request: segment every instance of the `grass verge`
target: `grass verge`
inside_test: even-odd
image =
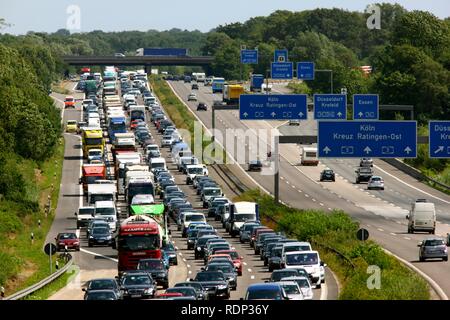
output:
[[[21,160],[20,167],[21,173],[27,182],[27,195],[29,199],[24,199],[24,202],[29,202],[36,205],[29,209],[21,203],[3,200],[0,201],[0,285],[4,285],[6,296],[25,288],[49,276],[49,260],[47,255],[43,252],[43,248],[46,236],[52,224],[57,203],[62,172],[62,165],[64,157],[64,139],[60,137],[60,142],[57,146],[53,156],[41,164],[28,160]],[[51,212],[46,216],[44,210],[49,198],[51,202]],[[31,233],[35,234],[33,242],[31,242]]]
[[[379,245],[372,241],[361,242],[356,239],[356,233],[359,227],[358,223],[354,221],[344,212],[336,210],[329,214],[319,210],[304,210],[291,208],[283,205],[276,205],[270,196],[261,194],[259,190],[249,190],[233,200],[259,202],[261,217],[264,222],[275,230],[284,232],[287,236],[296,238],[302,241],[309,241],[320,253],[321,257],[338,277],[342,287],[339,298],[343,300],[428,300],[430,296],[428,285],[422,278],[404,266],[395,258],[385,253]],[[373,276],[377,271],[369,273],[370,268],[380,271],[379,289],[369,289],[368,283],[374,286],[378,285]]]
[[[51,85],[51,89],[52,91],[57,93],[66,95],[70,94],[70,90],[69,90],[64,86],[70,81],[64,80],[57,83],[55,83]]]

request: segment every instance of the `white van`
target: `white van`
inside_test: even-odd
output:
[[[436,222],[436,216],[435,207],[434,203],[429,202],[425,199],[418,199],[412,205],[410,213],[405,217],[408,221],[408,233],[413,233],[416,231],[425,231],[431,234],[435,234]]]
[[[319,164],[318,155],[318,151],[316,147],[303,147],[303,149],[301,159],[301,164],[304,165],[312,165],[316,166]]]
[[[106,219],[110,227],[111,232],[115,232],[117,227],[117,212],[116,207],[114,201],[99,201],[95,202],[95,208],[94,217],[97,218],[101,217]]]
[[[161,169],[167,170],[166,162],[164,158],[160,157],[158,158],[151,158],[150,160],[149,167],[152,172],[156,169],[159,168],[163,168]]]
[[[303,268],[307,271],[312,283],[316,285],[316,288],[320,288],[322,283],[324,282],[324,273],[320,271],[327,266],[320,259],[318,251],[314,251],[297,251],[287,252],[285,258],[285,268],[289,269]]]
[[[284,264],[285,257],[286,253],[290,252],[299,251],[311,251],[312,249],[311,244],[308,242],[289,242],[283,244],[281,255],[282,264]]]
[[[230,204],[229,211],[229,217],[225,224],[226,230],[229,230],[230,235],[233,237],[239,234],[240,229],[243,224],[247,221],[259,221],[259,205],[254,202],[248,202],[242,201],[244,202],[237,202]]]
[[[201,222],[206,223],[206,219],[204,214],[202,213],[189,212],[184,214],[181,219],[181,222],[183,233],[185,233],[185,231],[189,226],[191,222]]]
[[[208,176],[209,173],[207,168],[206,165],[202,164],[198,164],[194,165],[187,165],[186,168],[186,184],[191,184],[193,180],[196,176]]]

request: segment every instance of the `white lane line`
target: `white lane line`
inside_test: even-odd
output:
[[[381,228],[377,228],[377,230],[379,230],[381,232],[385,231]]]
[[[280,177],[281,181],[282,180],[286,179],[284,177]]]
[[[396,236],[396,234],[392,232],[390,234],[394,236]]]
[[[405,240],[410,240],[412,239],[408,237],[404,237]]]
[[[186,282],[190,281],[190,278],[188,278],[187,277]]]
[[[302,190],[298,189],[298,192],[301,193],[302,193]]]
[[[450,204],[450,202],[433,195],[427,192],[413,186],[405,182],[391,174],[379,167],[375,165],[373,166],[377,168],[381,171],[395,179],[401,183],[411,188],[424,194],[433,198],[441,201],[447,204]]]
[[[295,185],[291,185],[292,187],[292,188],[296,189],[296,186]]]
[[[247,266],[247,263],[245,262],[242,263],[246,266]]]
[[[312,201],[314,202],[318,201],[317,200],[313,198]]]
[[[113,258],[100,254],[90,251],[87,250],[83,248],[80,248],[80,252],[81,251],[88,254],[95,256],[98,256],[114,262],[118,262],[118,259]]]
[[[250,277],[252,280],[256,278],[255,277],[254,275],[250,275],[252,276]]]
[[[180,251],[179,254],[180,256],[184,256],[183,255]]]
[[[175,246],[175,249],[178,250],[179,250],[178,247]]]
[[[191,268],[191,264],[190,266],[188,263],[187,268]]]
[[[309,198],[310,196],[307,194],[304,195]]]
[[[330,211],[332,211],[332,209],[330,208],[327,209]]]
[[[248,268],[248,272],[250,272],[251,274],[252,270],[253,269]]]
[[[328,290],[327,285],[325,282],[321,287],[321,291],[320,300],[327,300],[328,296]]]
[[[367,227],[371,227],[371,225],[367,224]]]
[[[324,204],[323,203],[319,203],[320,206],[324,206]]]
[[[289,185],[291,183],[287,180],[286,179],[286,183]]]
[[[183,262],[186,262],[187,261],[184,257],[183,260]]]
[[[189,269],[188,274],[192,274],[192,271],[190,270]]]

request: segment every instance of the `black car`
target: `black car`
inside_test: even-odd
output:
[[[196,241],[194,245],[195,253],[195,259],[203,258],[205,253],[205,249],[206,243],[209,239],[213,239],[218,238],[220,237],[216,235],[205,235],[200,237],[196,240]]]
[[[203,272],[198,272],[195,278],[190,280],[193,281],[200,282],[205,289],[208,293],[209,297],[217,298],[222,297],[229,299],[230,297],[230,287],[228,282],[225,276],[222,271],[201,271]]]
[[[111,246],[113,241],[110,231],[110,229],[105,227],[97,227],[92,229],[92,230],[89,234],[88,241],[88,245],[89,247],[93,247],[95,245]]]
[[[248,171],[261,171],[262,169],[262,162],[259,160],[251,160],[253,161],[249,161],[248,167]]]
[[[123,274],[121,279],[120,284],[124,299],[131,298],[147,298],[154,297],[157,289],[156,284],[152,277],[148,272],[137,270],[128,271]]]
[[[207,111],[208,108],[206,104],[204,103],[199,103],[197,106],[197,111],[198,111],[202,110]]]
[[[151,274],[152,278],[156,281],[157,284],[162,286],[165,289],[169,287],[169,279],[168,266],[165,265],[162,259],[141,259],[138,264],[137,270],[142,270],[147,272]]]
[[[270,273],[271,272],[274,270],[281,269],[282,267],[282,257],[281,259],[282,251],[282,247],[274,247],[270,252],[267,261],[267,265]]]
[[[119,300],[120,298],[116,293],[114,290],[92,290],[88,292],[84,295],[84,300]]]
[[[188,282],[183,282],[175,284],[174,288],[186,287],[190,287],[194,288],[197,294],[197,299],[200,300],[205,300],[209,299],[208,294],[205,289],[200,282],[190,281]]]
[[[222,271],[225,277],[229,284],[231,290],[236,290],[237,286],[237,275],[236,268],[232,265],[228,263],[212,262],[214,263],[209,263],[204,270],[207,271]]]
[[[105,278],[101,279],[96,279],[90,280],[87,284],[86,288],[81,289],[85,292],[84,299],[86,300],[87,297],[91,291],[105,290],[109,290],[114,291],[114,292],[119,299],[122,297],[122,293],[116,279],[112,278]]]
[[[301,276],[303,275],[299,274],[298,269],[280,269],[282,270],[277,270],[273,271],[270,278],[270,282],[279,282],[283,278],[294,276]]]
[[[169,257],[169,263],[172,265],[178,265],[177,254],[176,250],[172,242],[167,242],[165,246],[162,249],[166,252]]]
[[[199,88],[198,84],[194,83],[193,85],[192,83],[191,89],[194,90],[198,90]]]
[[[335,174],[333,170],[327,169],[325,170],[323,170],[320,175],[320,181],[335,181]]]

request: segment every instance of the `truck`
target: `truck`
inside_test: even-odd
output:
[[[97,92],[98,87],[97,86],[97,81],[95,80],[86,80],[85,83],[84,91],[87,97],[90,94],[96,94]]]
[[[429,202],[425,199],[417,199],[413,204],[412,202],[410,213],[405,217],[408,221],[408,233],[413,233],[416,231],[423,231],[428,232],[431,234],[435,234],[436,224],[436,215],[435,206],[433,202]]]
[[[136,56],[188,56],[188,49],[184,48],[140,48],[136,50]]]
[[[239,103],[239,99],[241,94],[244,94],[244,88],[242,85],[238,84],[225,84],[223,87],[223,101],[228,105],[234,104],[238,104]]]
[[[82,139],[83,155],[87,160],[89,150],[92,149],[99,149],[103,150],[105,146],[105,142],[103,138],[103,132],[101,128],[94,128],[88,127],[83,129],[82,134]]]
[[[315,147],[304,147],[302,153],[301,161],[301,165],[310,165],[317,166],[319,162],[317,152],[317,148]]]
[[[192,79],[198,82],[205,82],[206,76],[206,74],[204,73],[200,73],[196,72],[198,73],[192,73]]]
[[[255,92],[261,92],[262,90],[262,86],[264,82],[264,76],[261,74],[252,74],[250,84],[250,91]]]
[[[119,133],[125,133],[127,132],[126,121],[126,117],[124,116],[113,116],[109,118],[108,119],[108,133],[111,141],[114,141],[115,135]]]
[[[83,164],[82,169],[82,176],[80,179],[80,183],[81,185],[82,183],[84,192],[87,192],[88,186],[88,185],[93,183],[97,180],[102,180],[106,179],[106,168],[105,164]]]
[[[133,178],[129,180],[125,190],[125,198],[128,205],[130,205],[133,197],[138,194],[142,194],[155,196],[155,191],[154,184],[152,180],[152,179],[143,177],[145,178]]]
[[[240,227],[247,221],[259,221],[259,207],[258,203],[252,202],[236,202],[229,205],[229,216],[226,222],[226,229],[230,234],[233,237],[239,234]]]
[[[117,95],[117,91],[116,86],[114,81],[106,81],[108,82],[104,82],[103,87],[103,94],[104,96],[113,95]]]
[[[133,105],[129,107],[130,121],[130,123],[135,120],[140,119],[144,121],[145,123],[146,119],[146,110],[145,106],[141,105]]]
[[[117,196],[117,188],[116,183],[95,183],[91,184],[88,184],[87,201],[89,206],[94,206],[97,201],[115,201]]]
[[[120,225],[118,234],[113,244],[113,248],[118,250],[118,267],[119,275],[122,275],[124,271],[136,269],[140,259],[153,258],[160,259],[162,255],[161,249],[165,244],[167,237],[167,228],[163,228],[168,224],[161,225],[154,217],[143,214],[131,216],[123,221]]]
[[[223,91],[223,87],[225,83],[225,79],[224,78],[214,77],[212,83],[212,93],[218,93],[216,92],[222,93]]]

